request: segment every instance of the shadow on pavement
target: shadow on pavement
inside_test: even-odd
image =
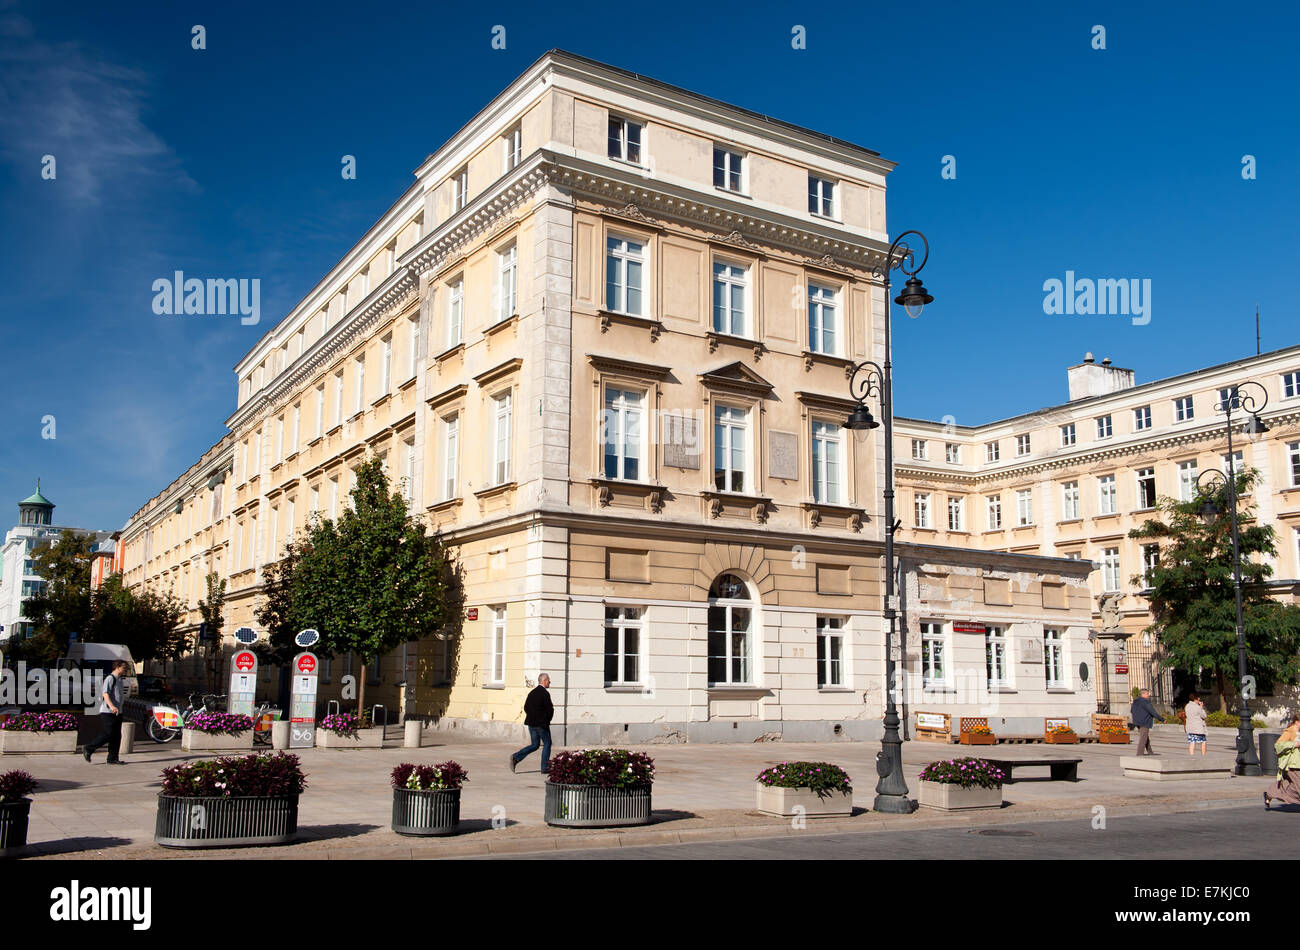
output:
[[[671,809],[652,809],[651,819],[651,824],[654,825],[700,817],[695,813],[686,811]]]
[[[379,830],[381,826],[372,824],[353,823],[348,824],[299,826],[298,831],[299,840],[310,841],[362,836],[372,831]]]
[[[116,837],[75,837],[46,842],[42,842],[29,845],[22,857],[46,856],[108,849],[132,844],[131,839]]]

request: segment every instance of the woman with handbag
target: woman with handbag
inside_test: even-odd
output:
[[[1291,716],[1291,723],[1276,742],[1274,747],[1278,762],[1277,784],[1264,792],[1265,806],[1267,811],[1272,801],[1276,800],[1286,804],[1300,805],[1300,711]]]

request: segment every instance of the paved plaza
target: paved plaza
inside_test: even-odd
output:
[[[299,842],[286,847],[180,851],[155,846],[153,836],[160,769],[189,759],[176,742],[164,746],[139,741],[124,767],[104,766],[102,755],[89,765],[78,755],[5,756],[4,768],[27,768],[43,783],[34,797],[29,837],[33,857],[171,858],[175,857],[428,858],[614,848],[764,838],[901,832],[1070,819],[1093,821],[1100,805],[1108,818],[1185,813],[1239,806],[1220,815],[1244,814],[1245,803],[1258,802],[1271,779],[1238,777],[1158,783],[1122,777],[1119,760],[1135,746],[1083,744],[1072,746],[1000,745],[991,750],[909,741],[903,749],[908,782],[914,797],[917,773],[931,760],[981,752],[1001,758],[1083,757],[1078,783],[1035,779],[1036,771],[1004,788],[1004,807],[996,813],[952,814],[924,811],[906,817],[871,813],[878,742],[653,745],[642,748],[655,758],[654,824],[634,829],[558,829],[545,825],[542,815],[544,788],[536,753],[511,774],[507,757],[518,745],[429,732],[422,750],[401,749],[399,727],[392,726],[383,750],[304,750],[300,753],[309,784],[299,806]],[[792,760],[823,760],[843,766],[854,780],[856,809],[853,818],[808,820],[806,829],[755,812],[753,777],[764,767]],[[438,762],[458,760],[471,776],[462,795],[462,834],[444,839],[410,839],[391,832],[390,770],[402,761]],[[1181,727],[1158,727],[1152,732],[1155,751],[1170,757],[1187,755]],[[1211,729],[1209,757],[1229,767],[1233,759],[1233,729]],[[789,856],[807,856],[807,844],[791,849]]]

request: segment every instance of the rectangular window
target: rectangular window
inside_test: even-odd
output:
[[[1292,372],[1282,374],[1282,388],[1283,398],[1292,398],[1300,395],[1300,372]]]
[[[364,410],[365,390],[365,355],[356,358],[355,363],[355,386],[354,413],[358,413]]]
[[[494,470],[495,484],[504,484],[511,480],[511,437],[512,415],[512,393],[506,392],[494,399],[495,408]]]
[[[409,356],[408,379],[415,376],[418,370],[420,356],[422,355],[420,351],[421,340],[420,331],[420,319],[418,315],[410,318],[408,322]]]
[[[925,440],[911,439],[912,454],[912,458],[916,460],[927,460],[927,443]]]
[[[945,670],[946,650],[946,640],[942,624],[927,622],[920,623],[922,642],[922,669],[923,687],[943,686],[946,682]]]
[[[1240,473],[1243,469],[1244,463],[1244,457],[1242,451],[1239,450],[1222,456],[1224,472]]]
[[[381,395],[388,395],[391,391],[392,335],[388,333],[381,341],[382,352],[381,373]]]
[[[403,442],[402,470],[403,488],[403,496],[407,503],[409,509],[414,497],[415,473],[415,464],[416,456],[414,438]]]
[[[808,290],[809,351],[830,355],[838,355],[838,337],[836,295],[835,289],[809,283]]]
[[[985,636],[987,678],[989,687],[1005,687],[1009,685],[1009,669],[1007,645],[1004,627],[998,626],[987,626]]]
[[[840,687],[845,686],[844,673],[844,639],[842,618],[817,616],[817,688]]]
[[[812,452],[813,497],[816,502],[831,504],[841,504],[841,427],[837,424],[820,421],[814,421],[812,425]]]
[[[1174,401],[1175,415],[1175,421],[1180,422],[1192,420],[1194,416],[1193,398],[1190,396],[1178,398]]]
[[[644,393],[606,386],[602,426],[602,434],[604,465],[604,477],[614,479],[639,480],[643,474],[639,463],[642,455],[642,417]]]
[[[1149,406],[1138,407],[1134,411],[1134,427],[1135,431],[1141,431],[1151,428],[1151,410]]]
[[[996,441],[986,443],[986,462],[995,462],[1000,460],[1000,443]]]
[[[958,497],[948,497],[948,527],[950,531],[964,531],[964,498]]]
[[[1080,518],[1078,481],[1072,481],[1062,484],[1062,519],[1067,521]]]
[[[285,420],[284,415],[281,415],[276,419],[274,449],[274,458],[277,465],[283,461],[284,455],[284,442]]]
[[[632,121],[611,116],[608,122],[608,157],[638,164],[641,162],[642,126]]]
[[[1075,423],[1070,423],[1065,425],[1060,426],[1060,443],[1062,447],[1067,447],[1075,445],[1076,441],[1076,427]]]
[[[1002,528],[1002,520],[1001,495],[986,496],[987,530],[997,530]]]
[[[1121,590],[1120,575],[1119,548],[1104,548],[1102,560],[1103,572],[1103,590],[1107,592],[1117,592]]]
[[[442,468],[442,500],[449,500],[457,496],[458,438],[459,418],[458,414],[453,414],[443,419]]]
[[[1290,487],[1300,487],[1300,441],[1287,444],[1290,479]]]
[[[1152,572],[1158,566],[1159,554],[1159,546],[1155,544],[1143,545],[1141,549],[1142,563],[1142,584],[1144,588],[1150,588],[1152,580]]]
[[[1178,463],[1179,487],[1179,501],[1191,501],[1196,493],[1196,482],[1198,471],[1197,460],[1190,460]]]
[[[1019,457],[1029,455],[1031,449],[1030,434],[1023,434],[1016,437],[1016,455]]]
[[[960,464],[960,446],[956,444],[945,443],[945,456],[947,464]]]
[[[832,218],[835,217],[835,182],[810,174],[809,176],[808,209],[810,213]]]
[[[1150,509],[1156,507],[1157,500],[1154,468],[1145,468],[1137,471],[1136,475],[1137,483],[1137,500],[1139,509]]]
[[[719,491],[743,492],[749,489],[749,482],[747,464],[749,455],[748,410],[727,406],[715,406],[714,425],[715,489]]]
[[[711,685],[725,685],[746,684],[750,682],[750,660],[752,608],[746,600],[719,599],[710,603],[708,609],[708,680]]]
[[[1044,629],[1044,639],[1045,643],[1044,656],[1046,688],[1065,688],[1067,684],[1065,680],[1065,647],[1063,633],[1060,629]]]
[[[293,404],[292,417],[290,436],[289,454],[292,455],[298,452],[300,440],[301,402]]]
[[[715,261],[713,265],[713,328],[716,332],[739,336],[748,336],[746,297],[748,285],[747,270],[738,265]]]
[[[279,517],[279,510],[277,506],[270,509],[269,528],[268,562],[277,560],[278,525]]]
[[[499,299],[498,322],[509,318],[517,313],[517,245],[513,244],[498,253]]]
[[[522,156],[522,139],[520,127],[516,126],[504,135],[505,170],[512,170],[520,164]]]
[[[456,213],[466,207],[468,198],[468,169],[464,167],[454,174],[452,181],[452,214]]]
[[[626,685],[639,683],[642,623],[642,610],[638,607],[620,607],[606,606],[605,611],[605,665],[604,676],[606,685]]]
[[[314,485],[310,487],[309,500],[309,518],[318,514],[320,510],[319,497],[319,486]]]
[[[1113,429],[1112,416],[1108,414],[1096,419],[1097,435],[1098,439],[1110,438],[1113,434]]]
[[[916,493],[914,496],[914,523],[916,528],[931,528],[930,511],[930,495],[927,493]]]
[[[1024,489],[1016,491],[1017,507],[1017,520],[1018,526],[1027,526],[1033,524],[1032,489]]]
[[[1111,474],[1098,477],[1099,495],[1099,514],[1104,515],[1117,513],[1117,503],[1116,480],[1115,475]]]
[[[1217,389],[1218,401],[1216,408],[1219,411],[1226,411],[1230,402],[1232,411],[1236,411],[1240,409],[1240,402],[1236,387],[1226,387]]]
[[[292,543],[296,526],[296,500],[293,496],[287,499],[286,524],[286,542]]]
[[[325,400],[325,386],[322,384],[316,388],[315,399],[315,427],[314,438],[318,439],[323,436],[324,428]]]
[[[606,308],[612,311],[634,315],[644,315],[643,289],[644,245],[636,241],[610,236],[607,240],[606,273]]]
[[[743,155],[721,147],[715,146],[713,152],[713,174],[715,187],[735,192],[742,192]]]
[[[490,608],[492,612],[491,629],[489,643],[489,682],[494,685],[504,685],[505,677],[506,626],[506,607],[503,605]]]
[[[342,423],[344,380],[344,374],[343,370],[339,370],[335,375],[334,410],[335,426]]]
[[[338,512],[339,490],[339,480],[337,476],[329,478],[329,504],[330,518],[333,519],[337,518]]]
[[[458,279],[448,285],[448,305],[446,327],[446,349],[459,345],[462,341],[463,311],[463,279]]]

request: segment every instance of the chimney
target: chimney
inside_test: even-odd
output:
[[[1099,365],[1096,361],[1092,352],[1087,352],[1082,363],[1069,367],[1067,371],[1069,398],[1071,402],[1078,400],[1120,391],[1131,388],[1135,385],[1134,371],[1113,366],[1110,357],[1104,358]]]

